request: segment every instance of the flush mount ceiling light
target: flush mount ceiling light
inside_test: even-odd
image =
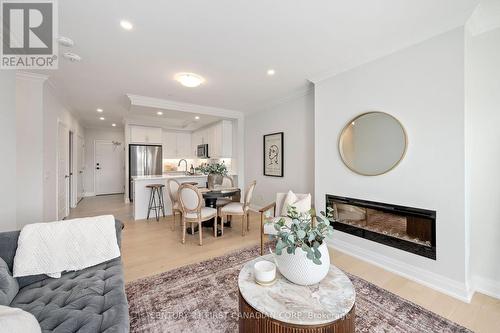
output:
[[[103,109],[102,108],[98,108],[95,110],[99,113],[102,113],[103,111]]]
[[[111,126],[113,127],[116,127],[116,124],[114,123],[113,122]]]
[[[268,69],[267,71],[267,75],[270,76],[276,75],[275,74],[275,70],[273,69]]]
[[[157,114],[158,115],[160,116],[164,114],[163,113],[162,111],[158,111]]]
[[[199,116],[195,116],[195,120],[199,120],[201,118]]]
[[[105,118],[103,117],[98,118],[101,120],[105,120]]]
[[[120,22],[120,26],[125,30],[129,31],[133,29],[133,27],[132,23],[126,20],[121,20]]]
[[[175,75],[175,80],[182,84],[183,86],[193,88],[191,87],[196,87],[202,84],[205,80],[202,76],[192,73],[179,73]]]

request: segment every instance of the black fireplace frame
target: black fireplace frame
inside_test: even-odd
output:
[[[431,220],[432,235],[431,246],[427,246],[398,238],[392,236],[379,233],[343,223],[329,220],[334,229],[340,231],[369,240],[389,246],[431,259],[436,260],[436,211],[411,207],[394,205],[390,204],[332,195],[326,193],[326,207],[332,207],[332,202],[352,205],[365,208],[369,208],[397,215],[406,216],[421,217],[426,218]]]

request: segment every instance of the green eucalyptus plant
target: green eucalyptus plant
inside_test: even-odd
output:
[[[196,168],[196,171],[200,172],[207,175],[212,174],[220,175],[224,176],[228,174],[228,171],[226,166],[225,163],[217,163],[207,164],[205,163]]]
[[[333,228],[328,220],[332,218],[333,208],[327,207],[327,214],[320,212],[320,215],[316,215],[314,208],[306,213],[298,213],[295,206],[288,206],[287,216],[292,219],[291,225],[287,226],[283,217],[273,225],[278,233],[275,237],[278,239],[276,246],[276,254],[280,256],[285,248],[288,254],[295,254],[296,249],[300,248],[307,253],[307,258],[311,260],[317,265],[321,265],[321,254],[318,248],[323,243],[325,238],[333,233]],[[311,222],[314,215],[317,221],[313,227]]]

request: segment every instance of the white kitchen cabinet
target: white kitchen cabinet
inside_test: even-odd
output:
[[[218,158],[228,158],[232,157],[232,122],[224,120],[219,122],[212,126],[211,135],[211,140],[212,150],[209,145],[209,150],[211,150],[211,157]]]
[[[164,131],[163,134],[163,158],[177,158],[177,137],[175,132],[170,132]]]
[[[177,133],[176,139],[177,149],[177,153],[178,157],[184,158],[188,158],[196,156],[191,151],[191,134],[186,132],[187,133],[181,132],[183,133]]]
[[[210,158],[228,158],[232,157],[232,121],[223,120],[203,129],[192,132],[192,149],[195,153],[197,145],[202,144],[208,144],[208,151]]]
[[[162,129],[154,127],[141,126],[131,125],[130,128],[130,143],[137,144],[162,144]]]
[[[197,146],[201,144],[202,144],[202,138],[201,134],[197,131],[194,131],[191,135],[191,150],[192,156],[197,156]]]
[[[194,156],[191,150],[191,133],[164,131],[163,134],[163,154],[164,158],[189,158]]]

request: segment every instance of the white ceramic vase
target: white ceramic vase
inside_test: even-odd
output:
[[[317,265],[311,260],[307,258],[307,253],[300,248],[296,249],[295,254],[288,254],[285,249],[280,256],[275,254],[275,261],[280,273],[290,281],[299,285],[310,285],[318,283],[328,274],[330,263],[329,251],[325,243],[317,247],[321,254],[321,265]]]

